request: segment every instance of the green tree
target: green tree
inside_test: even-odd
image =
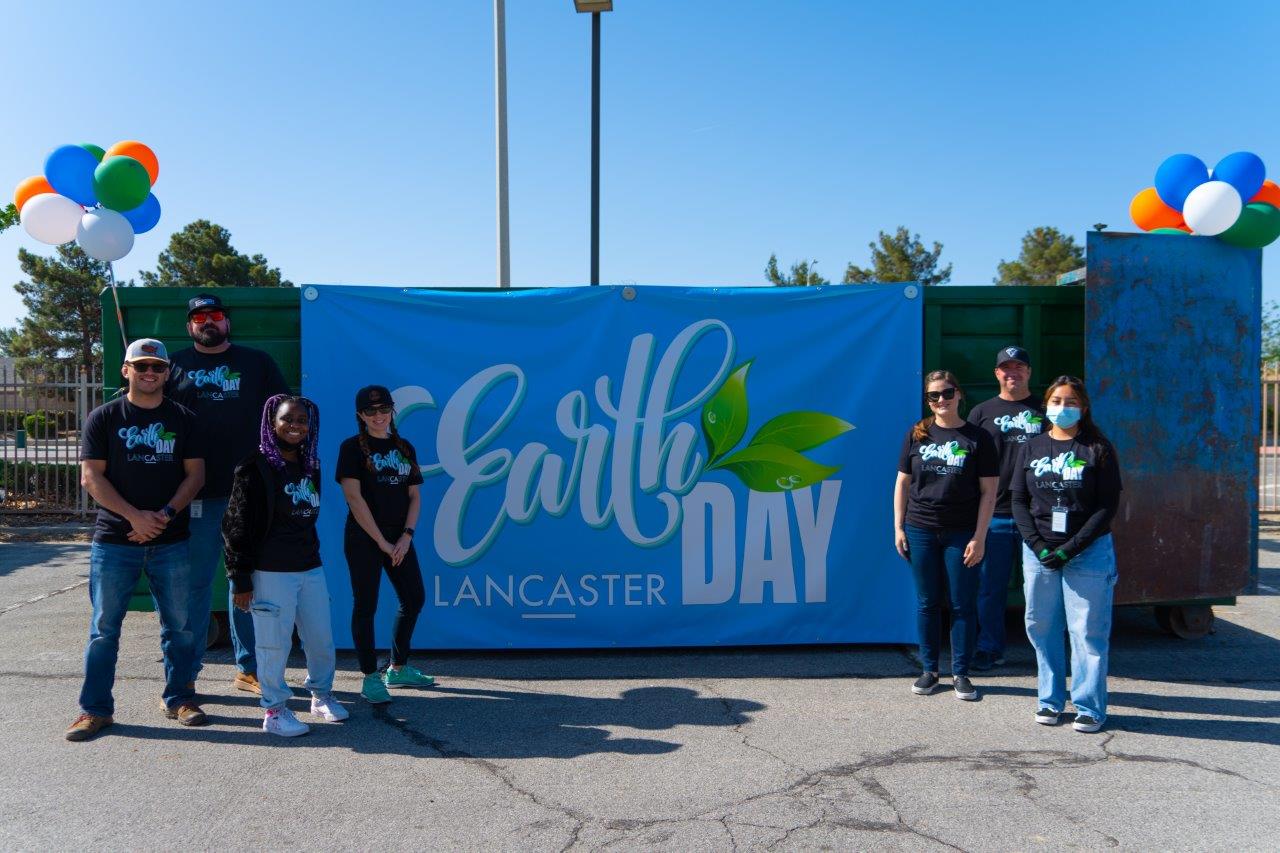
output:
[[[869,244],[871,251],[871,268],[861,268],[850,262],[845,271],[843,282],[848,284],[913,281],[926,285],[943,284],[951,279],[952,264],[939,268],[938,263],[943,245],[934,241],[931,251],[924,246],[918,234],[911,234],[905,226],[899,226],[893,234],[880,231],[877,240]]]
[[[1280,364],[1280,302],[1272,300],[1266,304],[1262,313],[1261,330],[1262,363],[1275,365]]]
[[[1086,262],[1083,248],[1077,245],[1073,236],[1064,234],[1056,228],[1044,226],[1031,229],[1023,236],[1020,255],[1016,261],[999,263],[994,283],[998,285],[1054,285],[1058,275],[1084,266]]]
[[[45,257],[20,249],[18,255],[21,268],[30,280],[17,282],[13,287],[21,297],[27,312],[16,327],[0,330],[0,347],[6,355],[17,358],[19,371],[30,372],[52,364],[80,366],[90,370],[101,361],[101,325],[99,294],[107,284],[108,264],[88,257],[74,242],[57,247],[57,257]]]
[[[831,283],[816,272],[817,260],[803,261],[792,264],[790,270],[790,275],[783,274],[779,269],[776,254],[771,254],[765,269],[765,276],[773,285],[782,287],[814,285],[823,285]]]
[[[18,208],[12,202],[5,207],[0,208],[0,233],[17,224],[20,220]]]
[[[271,267],[263,255],[246,256],[231,246],[231,233],[224,228],[206,220],[197,220],[172,235],[167,249],[159,255],[156,272],[144,271],[139,274],[144,286],[197,287],[205,288],[238,286],[245,287],[293,287],[292,282],[283,279],[278,268]]]

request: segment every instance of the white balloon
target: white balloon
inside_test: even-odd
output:
[[[111,209],[97,208],[84,213],[76,232],[77,241],[86,254],[98,260],[110,262],[124,257],[132,249],[134,241],[134,233],[131,225],[123,215]]]
[[[1227,230],[1238,220],[1243,207],[1243,201],[1238,191],[1227,182],[1211,180],[1196,187],[1187,197],[1183,207],[1183,215],[1188,226],[1197,234],[1208,236],[1218,235]]]
[[[25,231],[33,238],[41,242],[52,245],[59,245],[75,239],[79,223],[84,210],[80,205],[68,198],[57,193],[41,193],[32,197],[23,205],[20,220]]]

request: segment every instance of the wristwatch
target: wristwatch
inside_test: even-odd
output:
[[[405,527],[402,534],[406,534],[413,538],[415,530],[411,527]]]
[[[177,511],[170,505],[166,504],[161,510],[166,516],[170,521],[177,515]]]

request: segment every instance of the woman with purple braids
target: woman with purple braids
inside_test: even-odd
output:
[[[329,596],[320,557],[316,528],[320,498],[320,468],[317,453],[319,412],[307,398],[281,394],[268,398],[263,409],[259,448],[237,466],[222,529],[227,573],[235,607],[251,612],[255,630],[264,732],[289,737],[306,734],[310,727],[296,718],[286,705],[292,694],[284,679],[295,625],[305,653],[308,675],[305,686],[312,693],[311,714],[334,723],[350,716],[331,694],[336,662],[330,617]]]

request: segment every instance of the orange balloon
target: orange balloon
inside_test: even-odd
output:
[[[23,180],[16,187],[14,195],[14,203],[19,211],[30,198],[38,194],[56,192],[43,175],[37,175]]]
[[[1250,199],[1248,203],[1259,202],[1269,204],[1280,209],[1280,185],[1273,181],[1269,180],[1265,180],[1262,187],[1256,195]]]
[[[1154,187],[1149,187],[1136,194],[1130,203],[1130,213],[1133,220],[1140,228],[1146,231],[1164,227],[1186,228],[1182,213],[1166,205],[1160,198]]]
[[[156,182],[159,170],[158,159],[152,150],[144,144],[135,140],[124,140],[116,143],[106,150],[103,160],[116,156],[129,156],[139,161],[145,167],[153,186]]]

